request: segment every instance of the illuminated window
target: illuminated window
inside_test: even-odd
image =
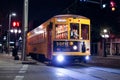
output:
[[[79,39],[79,24],[77,23],[71,23],[70,26],[70,39]]]
[[[89,25],[81,24],[81,35],[82,39],[84,39],[88,40],[89,38]]]
[[[55,32],[56,30],[55,38],[58,39],[67,39],[68,37],[68,26],[65,24],[56,24],[56,25],[55,29],[56,28]]]

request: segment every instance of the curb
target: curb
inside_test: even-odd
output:
[[[35,61],[21,61],[22,64],[37,64],[37,62]]]
[[[120,59],[118,58],[105,57],[101,57],[95,56],[97,57],[93,56],[92,56],[90,60],[89,59],[88,64],[97,65],[95,66],[100,66],[109,67],[120,68]]]

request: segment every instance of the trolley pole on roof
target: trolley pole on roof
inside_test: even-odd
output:
[[[23,39],[22,52],[22,56],[21,54],[22,58],[22,61],[25,61],[26,59],[26,40],[27,42],[26,38],[28,29],[28,0],[24,0],[24,11],[23,24]]]

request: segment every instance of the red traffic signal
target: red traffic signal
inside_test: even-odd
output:
[[[110,1],[110,5],[111,7],[115,7],[115,2],[114,1]]]
[[[17,21],[14,21],[12,24],[13,27],[19,27],[20,25],[21,24]]]
[[[110,6],[113,12],[114,10],[115,12],[116,3],[112,0],[110,2]]]

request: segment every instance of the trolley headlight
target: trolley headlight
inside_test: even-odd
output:
[[[58,62],[63,62],[64,60],[64,56],[62,55],[58,55],[56,59],[57,59]]]
[[[91,58],[88,56],[86,56],[85,59],[88,60]]]
[[[73,46],[73,50],[77,50],[78,47],[75,45]]]

